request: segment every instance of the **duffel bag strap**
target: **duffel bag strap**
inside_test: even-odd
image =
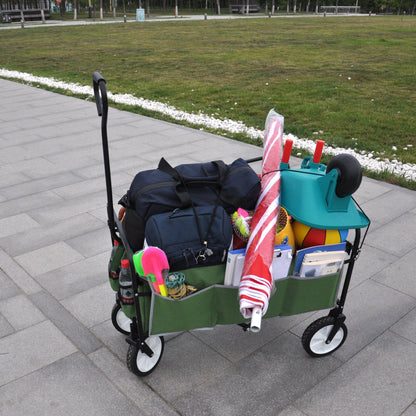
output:
[[[217,194],[220,194],[223,182],[228,173],[228,166],[221,160],[211,162],[217,169],[218,175],[214,176],[210,176],[190,178],[183,176],[162,157],[158,165],[158,169],[172,176],[177,181],[176,188],[176,193],[181,203],[181,207],[188,207],[192,205],[192,201],[188,190],[187,185],[198,184],[202,185],[207,184],[214,185],[217,190]]]
[[[176,193],[180,201],[182,209],[183,208],[191,206],[192,202],[191,198],[184,184],[182,177],[176,169],[174,168],[162,157],[158,165],[158,169],[172,176],[177,182],[176,187]]]
[[[162,157],[159,162],[158,169],[170,175],[175,179],[179,181],[181,181],[181,177],[180,175],[174,167],[173,167]]]
[[[211,164],[215,166],[217,170],[218,174],[214,176],[209,176],[208,173],[204,176],[200,177],[188,177],[181,175],[177,169],[173,167],[162,157],[158,165],[158,169],[172,176],[176,180],[190,185],[195,184],[208,184],[215,185],[220,187],[228,174],[229,167],[221,160],[212,161]]]

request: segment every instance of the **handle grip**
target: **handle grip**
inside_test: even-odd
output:
[[[93,86],[96,105],[97,107],[98,115],[101,116],[108,113],[108,104],[106,86],[106,82],[104,78],[99,72],[94,72],[92,78],[93,76]]]

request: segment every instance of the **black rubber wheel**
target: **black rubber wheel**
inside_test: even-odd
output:
[[[360,186],[362,179],[362,169],[360,164],[356,158],[349,154],[340,154],[336,156],[328,163],[326,171],[327,173],[334,169],[338,169],[338,178],[335,192],[338,197],[342,198],[353,194]]]
[[[152,372],[156,368],[160,361],[164,350],[164,338],[161,336],[151,336],[147,338],[146,337],[145,342],[148,346],[152,350],[153,354],[151,357],[142,351],[141,351],[140,347],[136,346],[130,344],[127,353],[127,366],[130,371],[135,374],[139,376],[146,376]]]
[[[121,308],[121,306],[117,303],[115,303],[112,310],[111,317],[112,323],[116,330],[125,335],[129,335],[130,333],[130,325],[132,321],[131,319],[127,317]]]
[[[327,338],[335,324],[336,318],[331,316],[327,316],[319,319],[310,324],[303,333],[302,340],[302,344],[306,352],[313,357],[320,357],[328,355],[340,348],[347,336],[348,330],[343,322],[341,326],[335,335],[332,341],[328,344],[326,342]]]

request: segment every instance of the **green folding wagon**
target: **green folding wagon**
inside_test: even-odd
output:
[[[348,230],[348,236],[343,247],[346,254],[341,266],[325,273],[300,274],[298,269],[301,250],[294,252],[287,276],[276,281],[264,319],[279,316],[286,316],[321,310],[330,310],[327,314],[310,324],[304,331],[301,342],[306,352],[313,357],[321,357],[332,353],[343,344],[347,336],[347,328],[345,324],[344,306],[355,262],[359,255],[371,221],[351,196],[361,183],[361,168],[356,160],[347,153],[332,159],[328,166],[318,163],[311,157],[304,158],[300,169],[291,169],[288,162],[281,162],[281,187],[280,202],[292,219],[313,230]],[[182,271],[186,276],[186,281],[198,290],[192,294],[178,300],[156,294],[149,276],[143,276],[134,268],[133,251],[119,217],[114,213],[107,132],[108,104],[105,79],[96,71],[93,75],[93,84],[98,114],[102,119],[101,126],[107,197],[107,208],[108,224],[113,245],[109,266],[110,285],[115,294],[115,301],[111,316],[112,322],[117,331],[125,335],[128,343],[127,367],[138,376],[145,376],[152,372],[160,362],[164,349],[164,335],[196,329],[212,328],[218,325],[238,324],[246,331],[250,330],[249,322],[242,317],[239,308],[238,286],[224,285],[225,264],[186,269]],[[132,304],[126,304],[121,300],[118,270],[122,259],[129,259],[133,300]],[[250,163],[262,160],[260,158],[246,160]]]

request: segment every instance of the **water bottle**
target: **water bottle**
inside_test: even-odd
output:
[[[134,302],[133,296],[132,277],[128,258],[121,261],[121,270],[119,276],[119,288],[120,298],[123,304],[128,305]]]
[[[119,287],[119,282],[118,284],[120,270],[120,266],[121,260],[124,254],[124,247],[116,240],[114,240],[114,244],[112,249],[108,266],[108,270],[110,283],[111,286],[114,291],[118,291]]]

